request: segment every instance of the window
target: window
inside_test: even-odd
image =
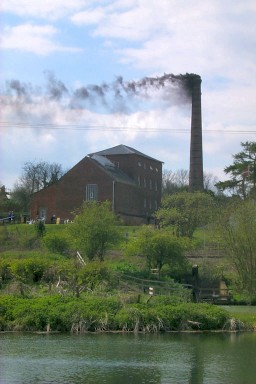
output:
[[[155,200],[155,210],[159,209],[158,208],[157,204],[157,200]]]
[[[152,180],[150,178],[149,183],[149,187],[151,191],[152,188]]]
[[[46,220],[47,214],[47,208],[44,207],[40,207],[39,210],[39,219]]]
[[[140,161],[138,163],[139,168],[140,167],[142,166],[142,165]]]
[[[146,178],[144,178],[144,186],[146,189],[147,185]]]
[[[158,185],[156,180],[155,182],[155,191],[159,190],[158,189]]]
[[[119,168],[119,162],[118,161],[114,161],[114,164],[116,168]]]
[[[86,187],[86,201],[90,201],[97,200],[98,198],[98,188],[97,184],[87,184]]]
[[[138,174],[138,185],[141,186],[141,178]]]
[[[147,208],[147,201],[145,197],[144,200],[144,208]]]

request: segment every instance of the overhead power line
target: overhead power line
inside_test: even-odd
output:
[[[148,132],[171,133],[173,132],[178,133],[190,133],[191,129],[170,128],[152,127],[124,126],[117,126],[95,125],[66,124],[40,123],[34,123],[12,122],[0,122],[0,128],[8,128],[31,129],[44,129],[51,130],[68,130],[87,131],[91,130],[96,131],[129,131],[131,130],[139,132]],[[255,134],[256,130],[232,130],[210,129],[203,129],[203,134],[208,133],[234,134]]]

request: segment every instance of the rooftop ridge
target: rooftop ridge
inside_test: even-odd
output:
[[[129,146],[122,144],[109,148],[105,149],[106,150],[99,151],[92,153],[89,154],[90,157],[94,155],[106,156],[109,155],[124,155],[135,154],[152,160],[161,162],[161,161],[156,159],[141,152]]]

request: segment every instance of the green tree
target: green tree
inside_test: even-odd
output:
[[[189,243],[188,239],[179,238],[172,234],[172,232],[164,230],[155,230],[150,226],[144,226],[141,230],[136,238],[130,241],[127,246],[126,251],[131,254],[142,255],[146,257],[148,266],[149,269],[153,268],[157,268],[160,274],[163,266],[167,264],[174,268],[180,267],[185,269],[186,261],[184,254],[185,249],[186,250]]]
[[[206,225],[212,217],[214,205],[214,198],[209,194],[202,192],[180,192],[175,194],[167,196],[163,199],[161,207],[156,214],[157,217],[162,227],[173,226],[178,236],[192,237],[195,230],[200,226]]]
[[[106,250],[113,244],[119,241],[119,233],[117,225],[117,219],[115,215],[111,210],[111,204],[108,202],[98,202],[95,201],[91,202],[84,202],[81,210],[76,215],[73,223],[68,228],[78,250],[82,252],[90,260],[97,258],[101,261],[103,261]]]
[[[256,293],[256,203],[252,200],[246,200],[230,204],[228,208],[222,212],[218,222],[219,235],[225,245],[229,257],[237,273],[239,282],[242,289],[250,295],[255,297]]]
[[[10,199],[13,205],[14,206],[18,208],[15,208],[22,212],[25,213],[29,212],[30,203],[31,199],[31,195],[28,189],[25,186],[19,185],[17,182],[14,187],[14,189],[11,194],[11,199]]]
[[[237,154],[233,155],[234,161],[232,165],[225,167],[224,172],[229,175],[230,175],[230,179],[220,182],[216,183],[216,187],[221,191],[225,191],[229,192],[233,195],[238,195],[244,199],[249,196],[256,196],[256,142],[246,142],[241,144],[243,150]]]

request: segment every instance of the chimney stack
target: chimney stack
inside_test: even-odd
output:
[[[189,191],[203,191],[203,161],[202,138],[202,127],[201,104],[201,77],[198,75],[193,75],[190,85],[191,85],[192,106],[191,123],[191,130],[190,153],[190,159],[189,182]]]

